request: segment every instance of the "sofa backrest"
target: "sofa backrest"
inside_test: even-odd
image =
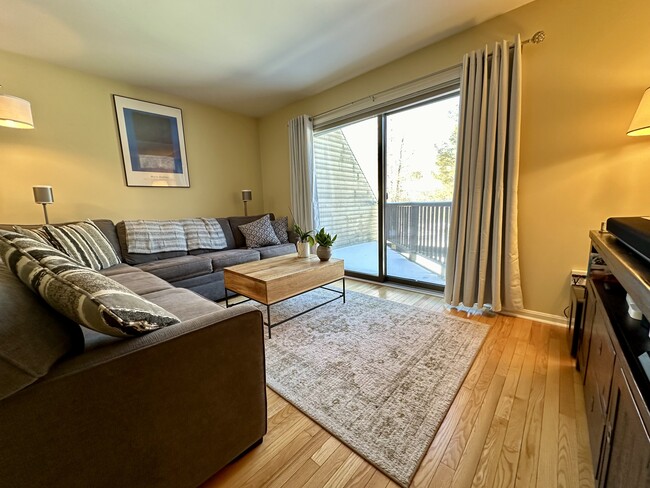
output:
[[[121,251],[120,243],[118,237],[116,230],[115,225],[111,220],[105,219],[96,219],[92,220],[107,238],[115,250],[119,258],[124,261]]]
[[[114,223],[108,219],[93,219],[92,222],[101,230],[113,247],[118,257],[124,261],[121,251],[119,240],[116,231]],[[18,225],[23,228],[30,229],[40,228],[44,224],[0,224],[0,229],[11,231],[14,231],[14,225]],[[55,226],[76,223],[80,221],[73,221],[71,222],[57,223],[51,224]]]
[[[79,326],[52,309],[25,285],[0,261],[0,400],[22,389],[48,373],[51,366],[61,358],[69,354],[82,352],[84,345],[83,335]]]
[[[238,226],[250,223],[263,217],[268,214],[260,214],[262,215],[248,216],[238,216],[228,217],[228,218],[234,239],[234,243],[236,248],[246,248],[246,241],[244,236],[239,229]],[[275,218],[273,213],[269,213],[270,219],[274,220]]]
[[[161,252],[149,254],[135,253],[129,253],[126,238],[126,226],[122,220],[115,225],[115,229],[120,248],[123,261],[131,265],[136,265],[154,261],[187,255],[188,251],[175,251]],[[227,249],[235,249],[235,241],[228,218],[216,218],[223,230],[227,245]],[[208,252],[212,252],[215,250],[191,250],[188,254],[200,254]]]
[[[223,231],[227,244],[227,249],[235,249],[236,247],[235,240],[231,226],[228,218],[217,218],[216,220],[218,221]],[[200,249],[196,250],[190,250],[188,254],[195,255],[206,253],[215,252],[212,250],[207,250]]]
[[[132,265],[136,265],[154,261],[188,255],[188,251],[172,251],[147,254],[137,253],[129,253],[126,238],[126,227],[123,221],[119,221],[115,226],[116,231],[118,238],[122,256],[125,263]]]

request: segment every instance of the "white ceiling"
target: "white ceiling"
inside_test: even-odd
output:
[[[531,0],[61,0],[0,0],[0,49],[41,59],[57,64],[197,100],[230,110],[254,116],[263,115],[294,101],[316,93],[394,60],[429,44],[527,3]]]

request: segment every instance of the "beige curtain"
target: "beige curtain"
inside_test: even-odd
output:
[[[457,164],[450,230],[445,299],[449,305],[481,308],[489,304],[494,311],[523,309],[523,303],[520,280],[517,226],[517,198],[521,108],[521,38],[517,36],[512,50],[506,41],[495,44],[492,55],[488,56],[487,49],[465,54],[461,82],[461,108],[459,126]]]
[[[288,124],[290,160],[290,177],[291,209],[296,223],[306,230],[316,229],[318,219],[317,200],[313,154],[313,129],[312,122],[309,116],[303,115],[290,120]]]

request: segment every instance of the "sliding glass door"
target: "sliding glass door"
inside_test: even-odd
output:
[[[318,226],[326,228],[327,232],[338,236],[335,245],[332,249],[334,257],[345,259],[345,270],[375,278],[380,276],[379,260],[378,217],[379,206],[377,149],[378,145],[378,118],[372,118],[316,135],[314,139],[314,152],[318,209]]]
[[[457,90],[424,102],[393,110],[318,133],[314,136],[314,150],[319,226],[339,235],[332,252],[334,256],[345,260],[345,270],[350,274],[380,281],[390,280],[436,288],[444,287],[450,210],[454,184],[459,98]]]
[[[386,197],[385,202],[386,276],[402,280],[444,286],[450,212],[455,172],[456,140],[459,107],[457,97],[450,97],[386,115]]]

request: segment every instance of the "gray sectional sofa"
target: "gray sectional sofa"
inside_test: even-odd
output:
[[[135,338],[122,339],[93,332],[65,319],[25,286],[0,262],[0,466],[0,486],[99,487],[129,486],[184,487],[197,486],[262,439],[266,431],[266,401],[262,315],[254,306],[244,304],[227,310],[212,301],[224,297],[223,267],[295,251],[293,244],[260,249],[241,249],[244,241],[236,226],[256,217],[220,219],[229,247],[222,251],[141,256],[124,253],[120,227],[107,220],[94,221],[120,254],[124,262],[100,272],[177,316],[182,322]]]
[[[111,220],[93,220],[108,238],[119,253],[125,264],[132,265],[161,278],[177,287],[189,289],[211,300],[220,300],[225,298],[223,275],[223,269],[229,266],[287,254],[296,252],[295,243],[298,237],[289,232],[289,243],[247,250],[245,238],[237,227],[258,219],[263,215],[257,216],[217,218],[224,232],[228,246],[225,250],[213,251],[200,250],[192,251],[175,251],[152,254],[129,254],[127,249],[124,222],[118,222],[115,226]],[[274,219],[273,213],[269,215]]]

